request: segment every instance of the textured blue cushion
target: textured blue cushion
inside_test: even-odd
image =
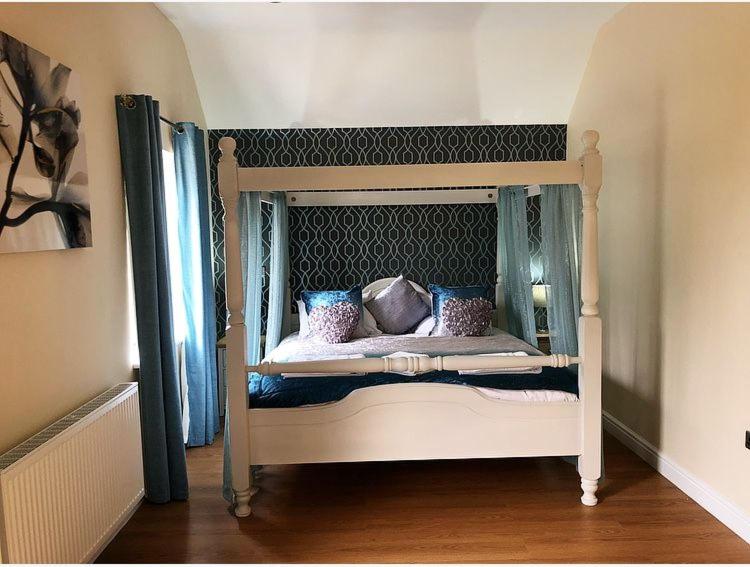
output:
[[[493,286],[479,286],[447,287],[430,284],[429,289],[432,295],[432,308],[436,326],[432,334],[436,336],[479,336],[487,334],[490,330],[494,290]],[[449,307],[444,311],[447,303]]]

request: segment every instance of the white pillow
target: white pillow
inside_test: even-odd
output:
[[[364,338],[370,336],[377,336],[382,334],[381,330],[377,328],[377,324],[371,313],[363,305],[364,316],[363,321],[361,321],[354,333],[353,338]],[[310,332],[305,303],[301,300],[297,300],[298,311],[299,315],[299,326],[300,324],[299,335],[300,338],[306,338],[310,336]]]
[[[299,319],[299,337],[304,338],[308,337],[310,333],[309,328],[308,318],[306,310],[306,306],[302,300],[297,300],[298,311]]]
[[[435,324],[435,320],[433,316],[429,315],[420,322],[415,329],[412,334],[419,336],[429,336],[434,328]]]

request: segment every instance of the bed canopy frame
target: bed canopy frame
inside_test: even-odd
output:
[[[602,158],[597,148],[599,134],[591,129],[583,133],[584,154],[577,160],[560,161],[417,165],[239,168],[235,157],[236,141],[228,136],[218,141],[221,154],[218,166],[219,189],[225,211],[226,290],[228,314],[227,347],[227,377],[234,513],[239,517],[250,515],[250,498],[255,491],[250,473],[250,465],[347,461],[578,455],[583,505],[596,505],[596,492],[601,471],[601,322],[597,305],[599,294],[597,227],[597,200],[602,182]],[[582,191],[581,313],[578,329],[579,356],[559,355],[491,358],[475,355],[359,359],[247,364],[238,210],[240,191],[261,192],[284,191],[291,206],[319,204],[390,204],[450,202],[495,202],[487,189],[445,190],[439,188],[523,185],[578,184]],[[491,400],[465,387],[440,384],[396,384],[358,390],[341,401],[318,408],[249,409],[247,374],[253,371],[260,374],[349,372],[366,373],[397,371],[478,370],[535,366],[561,367],[578,364],[579,402],[514,402]]]

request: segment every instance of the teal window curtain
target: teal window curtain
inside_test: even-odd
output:
[[[215,303],[212,275],[209,209],[204,132],[193,123],[182,122],[178,124],[182,131],[173,129],[172,139],[174,152],[178,210],[179,253],[182,267],[182,285],[186,324],[186,334],[184,342],[185,367],[188,387],[189,423],[187,445],[200,446],[212,443],[219,428],[219,419],[217,389],[217,369],[215,331],[216,326]]]
[[[262,223],[260,197],[259,192],[241,192],[238,208],[243,285],[245,298],[244,303],[244,317],[246,328],[246,364],[257,364],[260,360],[261,314],[262,288],[262,244],[261,227]],[[226,501],[233,502],[231,486],[231,463],[229,421],[228,405],[225,414],[224,457],[223,494]]]
[[[265,347],[266,357],[289,332],[290,295],[289,290],[289,240],[288,213],[285,192],[272,192],[272,224],[268,316],[266,328]]]
[[[531,262],[529,248],[528,227],[525,190],[523,186],[499,187],[498,196],[498,246],[500,247],[501,269],[503,280],[506,314],[509,332],[536,347],[537,341],[532,292]]]
[[[140,365],[139,389],[144,469],[145,496],[149,501],[157,503],[187,499],[188,484],[182,426],[181,401],[173,327],[166,218],[164,178],[158,102],[146,95],[122,95],[115,98],[122,170],[126,196],[130,237]]]
[[[577,329],[580,312],[580,279],[579,275],[582,210],[582,199],[579,185],[542,185],[541,193],[542,257],[543,255],[545,283],[548,285],[547,304],[551,351],[555,353],[576,356],[578,352]]]

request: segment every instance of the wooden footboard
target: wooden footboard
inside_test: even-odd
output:
[[[446,384],[411,383],[376,386],[357,390],[339,402],[310,407],[281,409],[252,409],[247,411],[251,463],[255,465],[337,462],[577,455],[581,454],[580,407],[579,402],[512,402],[493,399],[470,387]]]

